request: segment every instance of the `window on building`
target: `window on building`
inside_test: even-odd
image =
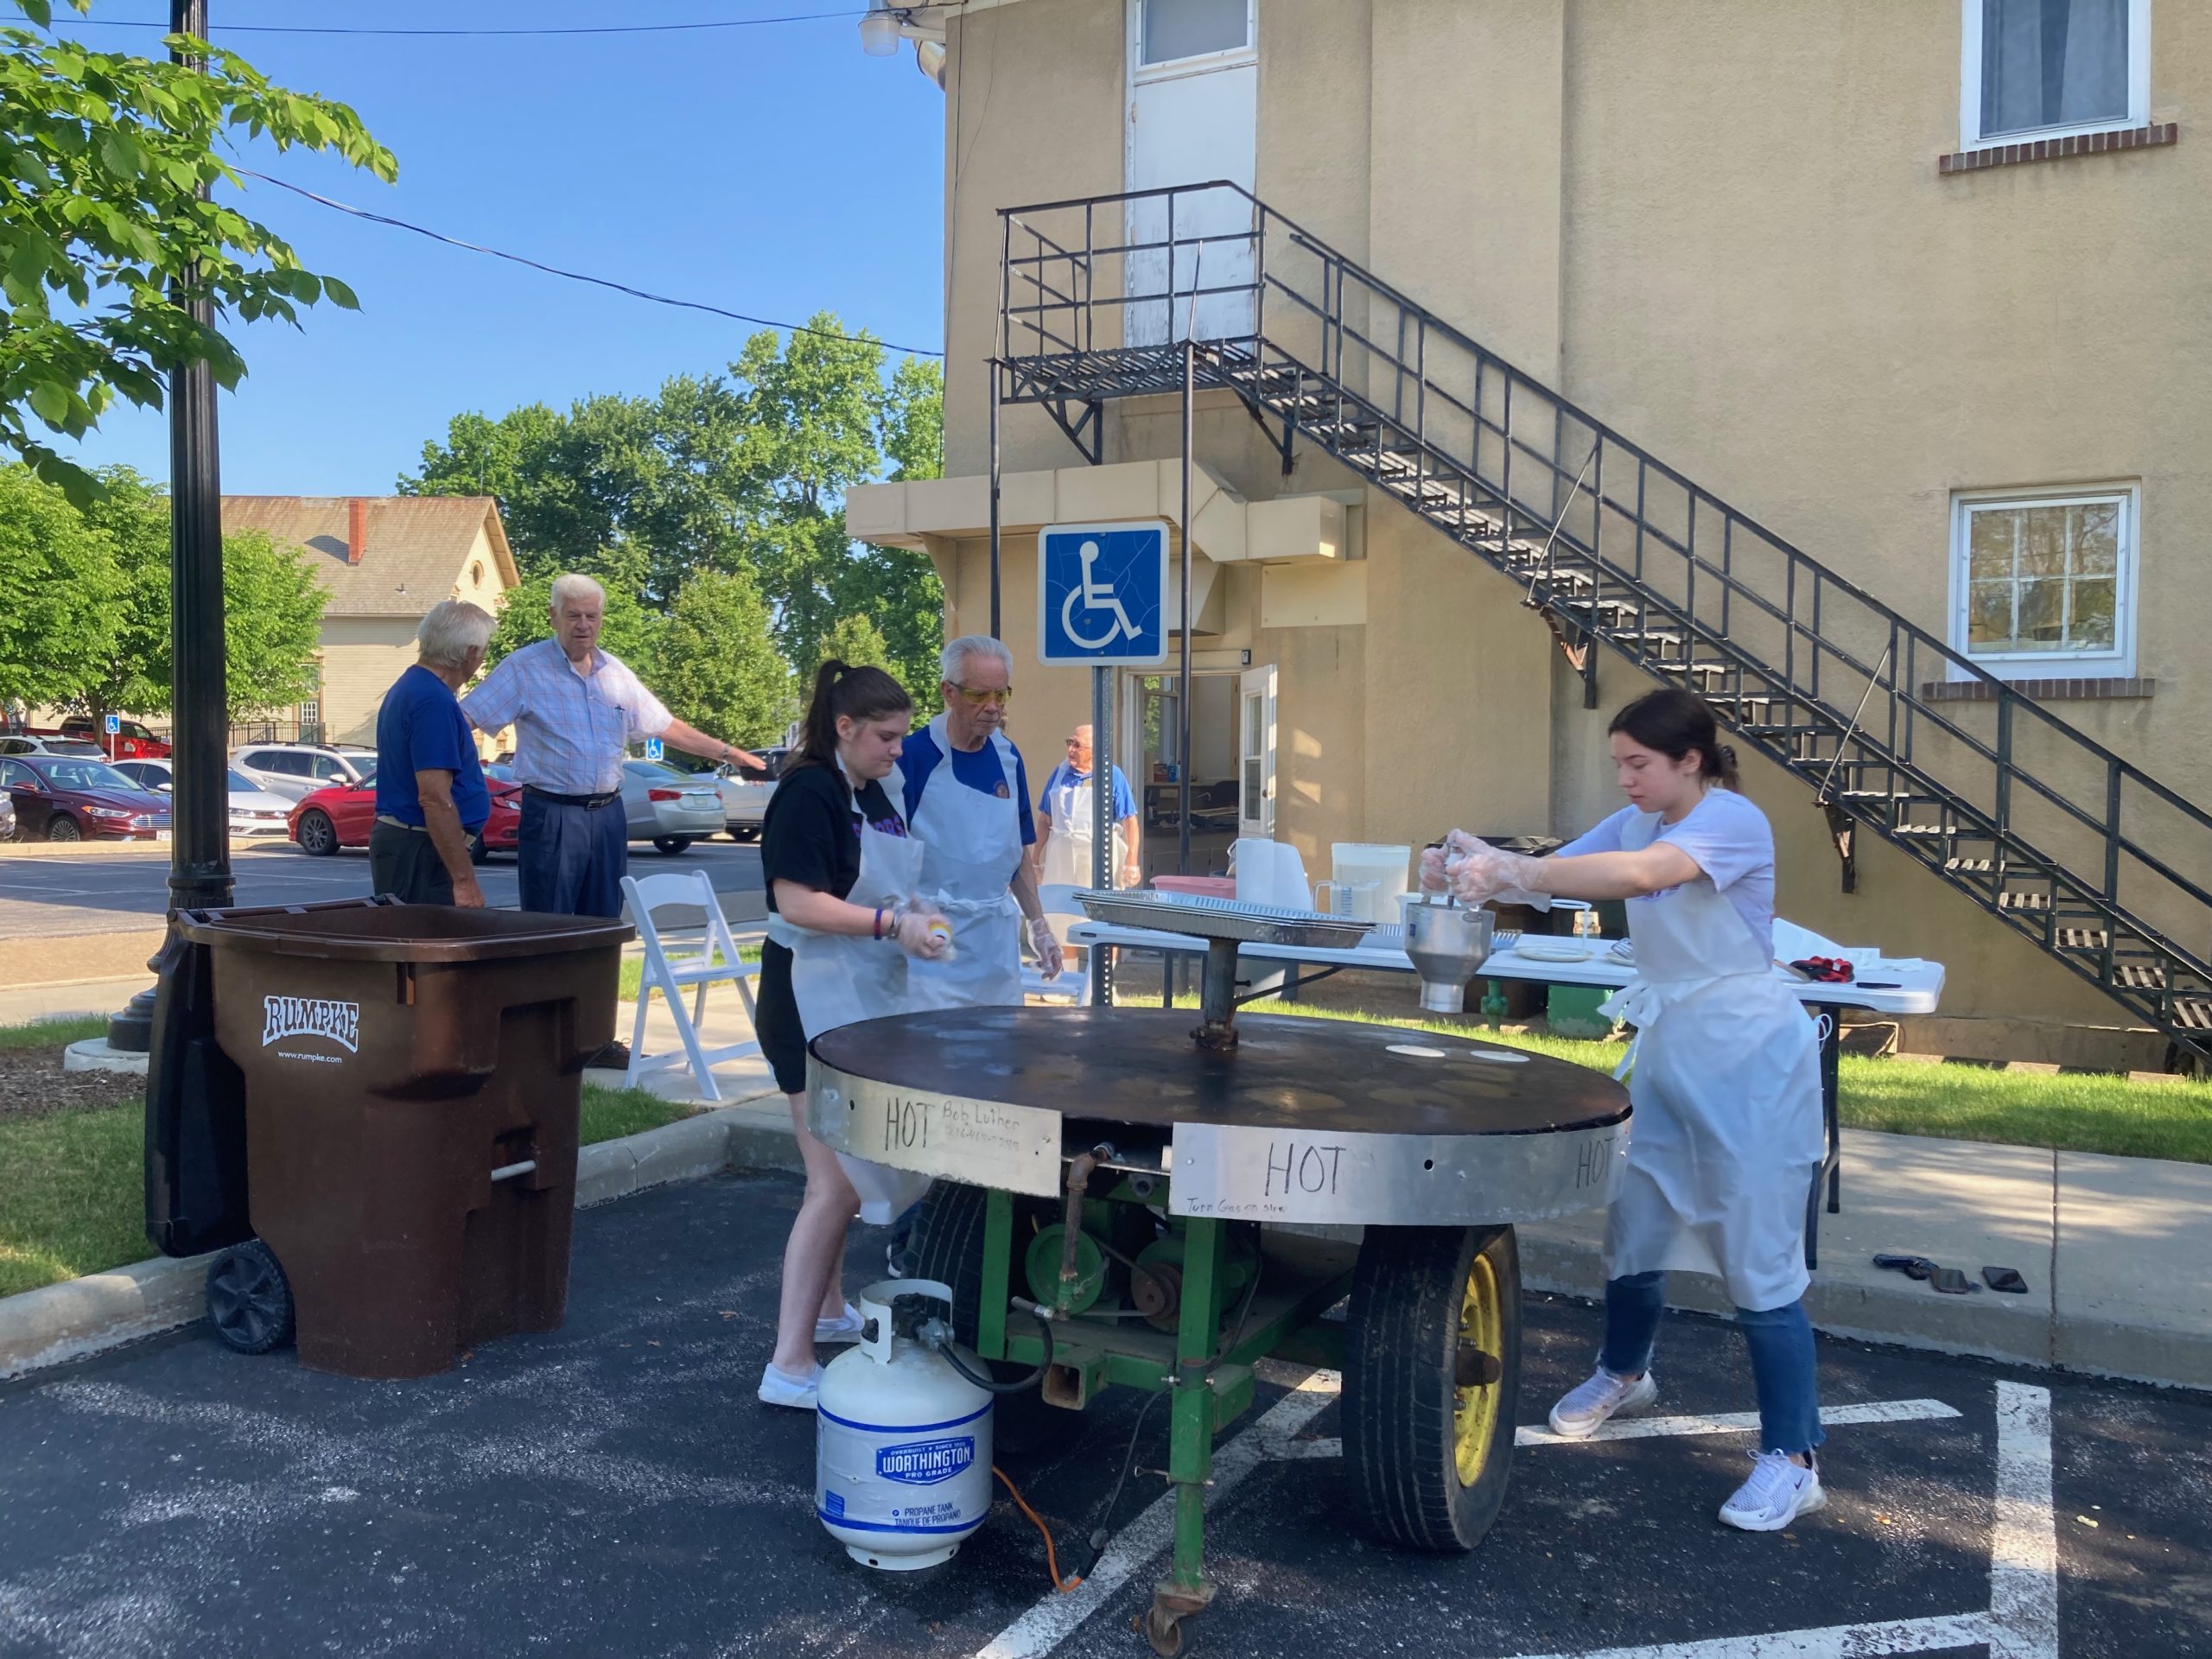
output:
[[[1244,49],[1251,44],[1252,19],[1250,0],[1141,0],[1140,64],[1147,66]]]
[[[1962,0],[1964,48],[1962,74],[1964,142],[1969,146],[2142,124],[2148,121],[2149,0]]]
[[[2129,486],[2105,489],[1961,496],[1954,504],[1954,646],[1993,671],[2035,677],[2133,674],[2136,492]]]

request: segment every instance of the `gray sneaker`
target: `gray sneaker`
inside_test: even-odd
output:
[[[1561,1398],[1550,1411],[1548,1421],[1551,1432],[1565,1439],[1588,1439],[1613,1416],[1631,1414],[1647,1408],[1658,1398],[1656,1375],[1649,1370],[1633,1381],[1614,1376],[1600,1366],[1591,1377]]]
[[[1789,1454],[1778,1452],[1755,1453],[1753,1473],[1718,1513],[1720,1522],[1745,1531],[1778,1531],[1788,1528],[1798,1516],[1824,1509],[1827,1499],[1815,1466],[1802,1467],[1792,1462]]]

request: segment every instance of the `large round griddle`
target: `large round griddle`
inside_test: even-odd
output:
[[[1191,1011],[994,1007],[932,1012],[855,1023],[823,1034],[810,1046],[810,1119],[817,1133],[838,1149],[896,1167],[1043,1195],[1058,1191],[1063,1150],[1086,1150],[1097,1140],[1159,1147],[1173,1213],[1282,1221],[1453,1224],[1532,1220],[1607,1203],[1624,1152],[1629,1100],[1618,1083],[1590,1070],[1472,1039],[1333,1020],[1257,1015],[1239,1018],[1236,1047],[1213,1051],[1193,1043]]]

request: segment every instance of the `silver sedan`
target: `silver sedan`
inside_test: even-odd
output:
[[[650,841],[664,855],[681,852],[696,840],[709,838],[725,829],[726,821],[721,792],[713,776],[690,774],[658,762],[632,760],[625,761],[621,793],[628,839]]]

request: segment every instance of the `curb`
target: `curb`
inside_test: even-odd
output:
[[[0,857],[106,857],[127,855],[171,857],[174,842],[120,837],[86,838],[74,842],[0,839]],[[288,836],[261,835],[228,837],[228,847],[234,849],[290,845]]]
[[[205,1273],[212,1255],[183,1259],[156,1258],[0,1299],[0,1382],[91,1356],[196,1321],[203,1316]],[[605,1203],[660,1185],[702,1179],[733,1166],[794,1170],[802,1166],[788,1129],[779,1135],[752,1118],[741,1102],[636,1135],[580,1148],[575,1196],[579,1209]]]

